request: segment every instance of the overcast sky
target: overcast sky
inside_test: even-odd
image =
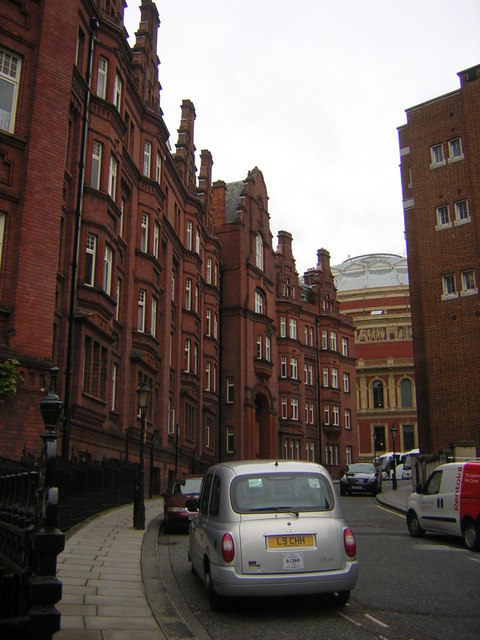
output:
[[[196,107],[195,139],[198,169],[200,150],[209,149],[214,159],[213,180],[241,181],[257,165],[264,175],[269,197],[270,224],[276,249],[278,230],[287,230],[293,235],[293,250],[299,275],[316,264],[317,249],[327,248],[333,266],[350,257],[379,252],[406,254],[400,177],[397,127],[406,123],[405,109],[459,88],[457,72],[480,63],[480,0],[248,0],[156,0],[161,22],[158,41],[159,73],[162,90],[160,99],[173,150],[176,141],[182,99],[189,98]],[[129,0],[124,19],[133,44],[139,20],[139,0]]]

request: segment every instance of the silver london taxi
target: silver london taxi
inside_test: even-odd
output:
[[[212,610],[222,609],[225,596],[273,596],[330,593],[335,603],[342,605],[347,602],[359,576],[354,534],[342,518],[330,475],[324,467],[314,463],[273,460],[269,461],[248,461],[219,463],[208,470],[203,479],[198,513],[192,518],[189,533],[189,559],[192,564],[192,572],[198,574],[205,584]]]

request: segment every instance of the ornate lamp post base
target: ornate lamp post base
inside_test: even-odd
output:
[[[139,463],[138,480],[135,491],[134,499],[133,522],[134,528],[138,530],[145,530],[145,513],[144,490],[144,458],[146,427],[146,413],[151,389],[147,385],[144,381],[137,391],[138,405],[140,410],[141,418],[141,429],[140,448]]]
[[[135,491],[134,501],[133,516],[133,525],[135,529],[140,530],[145,530],[145,504],[140,493],[140,487],[137,487]]]

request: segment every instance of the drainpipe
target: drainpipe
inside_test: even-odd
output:
[[[79,251],[83,204],[83,196],[85,177],[86,152],[91,91],[90,87],[91,83],[93,55],[96,33],[99,27],[99,20],[93,16],[90,21],[90,36],[87,68],[82,131],[81,148],[79,162],[79,167],[77,201],[71,275],[67,346],[64,401],[64,414],[62,436],[62,458],[69,459],[69,449],[71,422],[71,405],[74,347],[74,335],[77,294]]]
[[[315,318],[316,336],[316,350],[317,378],[316,382],[317,390],[317,400],[318,406],[317,410],[318,416],[317,415],[318,433],[318,463],[322,465],[322,437],[321,432],[322,426],[321,421],[322,417],[321,410],[321,400],[320,393],[321,389],[320,382],[320,353],[319,332],[319,328],[320,318],[316,316]]]
[[[222,365],[224,356],[223,351],[222,335],[223,317],[223,288],[222,277],[219,264],[218,271],[219,300],[218,311],[219,309],[218,324],[218,342],[219,348],[218,352],[220,356],[218,359],[218,381],[217,385],[218,391],[218,404],[217,427],[217,462],[222,462],[222,442],[226,445],[226,432],[225,425],[223,425],[223,415],[222,404],[226,399],[224,393],[223,369]]]

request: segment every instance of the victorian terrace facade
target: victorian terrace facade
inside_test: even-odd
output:
[[[210,358],[218,363],[218,340],[204,328],[207,308],[214,318],[219,316],[219,242],[214,237],[210,206],[212,156],[204,151],[197,185],[193,143],[195,111],[189,100],[183,103],[175,155],[169,151],[168,134],[160,109],[157,48],[158,14],[154,3],[144,0],[134,48],[129,47],[123,21],[123,2],[61,2],[49,1],[2,4],[2,97],[7,82],[13,96],[6,109],[10,117],[0,132],[2,246],[0,339],[2,358],[17,358],[24,378],[16,397],[1,408],[3,456],[16,458],[23,445],[29,451],[38,440],[38,405],[51,364],[60,367],[60,394],[65,404],[61,443],[63,457],[137,457],[140,426],[135,390],[144,380],[152,390],[147,415],[147,443],[155,449],[156,474],[181,450],[180,466],[191,466],[196,458],[208,463],[215,459],[213,440],[217,421],[218,391],[204,387],[201,362]],[[7,425],[18,433],[14,440],[5,432]]]
[[[261,172],[255,168],[239,184],[212,183],[213,160],[209,151],[201,151],[198,178],[194,140],[195,108],[189,100],[183,100],[175,150],[172,154],[160,104],[157,47],[159,16],[153,0],[142,0],[134,47],[129,47],[123,22],[124,0],[75,1],[33,0],[20,4],[11,0],[0,4],[0,360],[17,359],[22,376],[16,395],[0,406],[1,456],[18,459],[22,451],[35,454],[39,435],[38,405],[45,392],[50,366],[60,368],[58,392],[65,405],[60,436],[63,458],[138,459],[141,424],[135,389],[145,381],[152,390],[146,418],[146,443],[151,453],[156,486],[178,467],[180,471],[199,470],[220,458],[265,456],[323,460],[323,433],[317,430],[324,388],[318,386],[319,354],[315,330],[337,331],[339,342],[324,350],[354,376],[353,353],[341,355],[337,349],[345,337],[353,349],[353,327],[339,316],[337,306],[323,307],[324,289],[333,300],[335,294],[326,257],[306,278],[307,288],[298,283],[288,234],[281,231],[277,253],[272,246],[266,189]],[[329,436],[328,458],[335,466],[356,455],[356,415],[351,408],[348,427],[339,420]],[[341,417],[351,398],[330,385],[328,391]],[[283,322],[293,329],[287,339]]]
[[[279,231],[276,253],[272,247],[272,236],[269,224],[268,197],[262,173],[256,168],[249,172],[246,180],[227,184],[219,182],[214,184],[214,211],[215,227],[222,246],[222,384],[226,393],[221,395],[221,413],[226,440],[221,445],[222,459],[270,457],[272,451],[286,459],[321,460],[335,475],[358,455],[357,421],[354,389],[355,373],[353,351],[354,334],[351,321],[339,313],[327,251],[319,250],[317,266],[299,279],[292,250],[292,235],[285,231]]]

